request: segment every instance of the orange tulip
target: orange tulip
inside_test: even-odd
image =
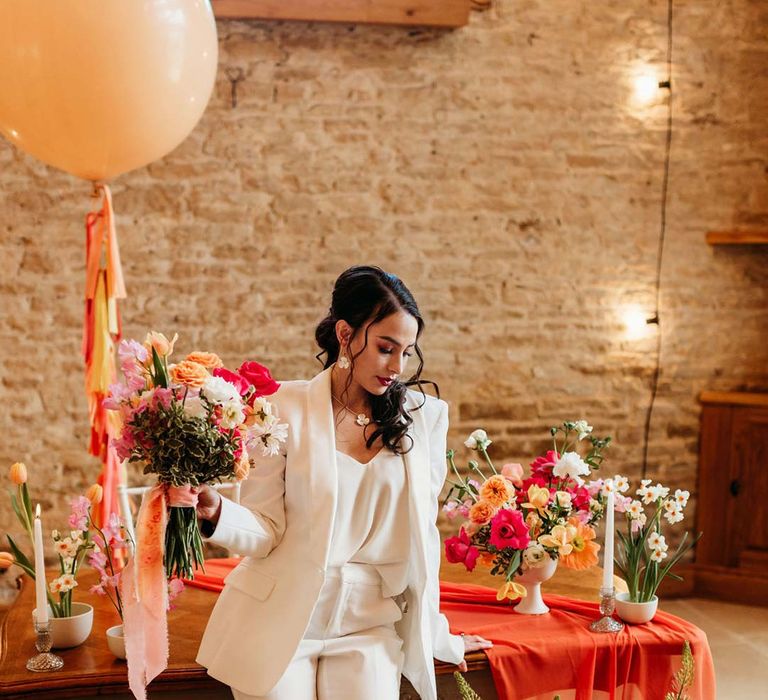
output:
[[[21,485],[27,482],[27,469],[24,463],[18,462],[12,465],[10,469],[10,481],[16,485]]]
[[[103,497],[103,487],[99,484],[94,484],[89,487],[85,494],[90,502],[92,507],[94,507],[102,501]]]
[[[0,570],[5,570],[9,568],[15,563],[15,559],[13,555],[9,552],[2,551],[0,554]]]

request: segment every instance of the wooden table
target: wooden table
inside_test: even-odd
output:
[[[133,697],[128,691],[126,662],[114,658],[106,645],[105,630],[121,621],[107,599],[85,593],[96,580],[96,572],[85,568],[80,576],[76,599],[94,605],[93,631],[84,644],[76,648],[55,651],[65,662],[62,670],[50,673],[33,673],[26,670],[26,661],[35,651],[31,613],[35,603],[34,585],[26,576],[20,578],[20,594],[0,625],[0,698],[65,698],[72,700],[110,694],[114,700]],[[231,697],[228,687],[210,677],[195,660],[200,640],[216,597],[216,593],[188,586],[177,600],[177,607],[169,613],[170,656],[168,668],[149,685],[150,697],[204,698],[208,700]],[[584,600],[596,600],[602,573],[597,568],[584,572],[576,572],[560,567],[553,579],[544,586],[546,592],[567,595]],[[484,700],[491,700],[496,697],[486,657],[481,651],[467,655],[469,671],[466,677]],[[469,575],[462,566],[442,563],[441,579],[497,587],[499,579],[479,570]],[[435,662],[441,700],[459,699],[452,673],[456,670],[453,665]],[[419,698],[409,683],[403,680],[401,700]]]

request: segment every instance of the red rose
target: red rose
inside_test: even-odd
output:
[[[254,387],[255,390],[254,397],[268,396],[273,394],[279,389],[280,384],[275,381],[266,367],[254,361],[246,361],[238,368],[238,373]]]
[[[241,396],[246,394],[250,387],[250,382],[240,375],[225,368],[216,368],[212,371],[213,376],[221,377],[226,381],[234,385],[238,390]]]
[[[479,550],[475,547],[471,545],[471,541],[464,528],[460,528],[459,536],[448,538],[445,542],[446,560],[451,563],[463,563],[470,573],[475,567],[476,561],[479,555]]]

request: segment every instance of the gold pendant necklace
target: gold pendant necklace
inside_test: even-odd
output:
[[[349,408],[346,404],[342,403],[339,399],[332,395],[332,397],[342,408],[346,412],[355,417],[355,423],[361,427],[365,428],[371,422],[369,417],[364,413],[356,413]]]

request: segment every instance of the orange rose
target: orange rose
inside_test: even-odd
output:
[[[213,353],[205,352],[191,352],[186,358],[187,361],[191,361],[201,365],[207,369],[210,370],[223,367],[223,363],[219,356]]]
[[[478,525],[483,525],[489,522],[494,517],[498,510],[498,507],[487,501],[480,500],[471,507],[469,513],[469,517],[472,522]]]
[[[185,360],[171,367],[170,372],[171,380],[176,383],[195,388],[201,388],[209,376],[207,369],[201,364],[187,360]]]
[[[27,482],[27,469],[24,463],[19,462],[12,465],[10,469],[10,480],[14,485],[21,485]]]
[[[103,487],[99,484],[94,484],[89,487],[85,494],[86,498],[90,501],[92,507],[94,507],[102,501],[103,495]]]
[[[485,481],[480,488],[480,495],[482,499],[492,504],[498,508],[513,497],[514,491],[505,477],[500,475],[494,475]]]

